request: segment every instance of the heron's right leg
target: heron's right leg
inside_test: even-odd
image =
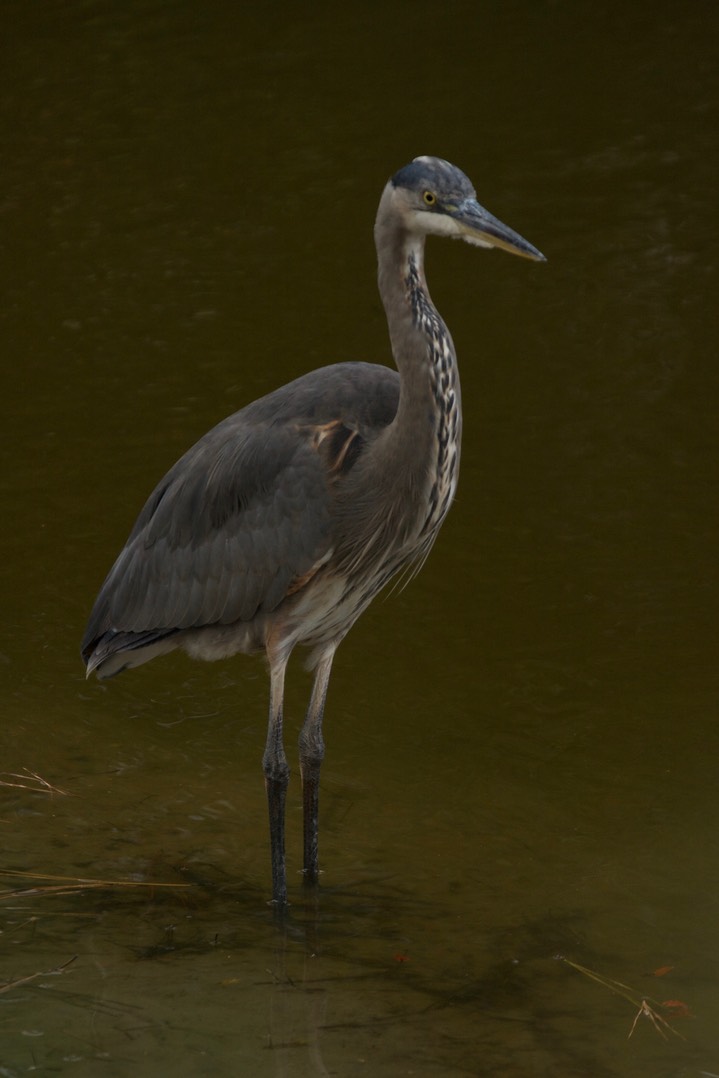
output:
[[[304,849],[303,870],[306,883],[315,884],[319,874],[318,855],[318,817],[319,785],[321,766],[324,755],[324,743],[322,735],[322,724],[327,691],[336,644],[326,648],[317,665],[310,702],[299,740],[299,755],[303,794],[303,843]]]
[[[286,867],[285,860],[285,803],[290,771],[283,746],[283,702],[285,673],[287,662],[287,657],[270,661],[270,709],[267,739],[263,760],[263,767],[268,801],[271,851],[273,902],[284,905],[287,901]]]

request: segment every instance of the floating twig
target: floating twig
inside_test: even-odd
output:
[[[40,977],[59,974],[65,971],[67,967],[77,959],[76,954],[64,963],[49,970],[39,971],[33,974],[14,980],[6,982],[0,985],[0,993],[4,993],[22,985],[29,983]]]

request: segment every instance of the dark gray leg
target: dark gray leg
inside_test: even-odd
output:
[[[285,861],[285,803],[290,771],[283,747],[283,701],[285,672],[287,659],[271,664],[270,679],[270,711],[266,746],[263,758],[263,767],[268,801],[272,868],[272,898],[275,903],[285,905],[287,901],[286,866]]]
[[[318,858],[318,808],[320,771],[324,753],[324,744],[322,734],[322,723],[326,696],[335,649],[334,645],[325,652],[317,665],[309,707],[299,738],[299,755],[303,793],[304,876],[307,883],[316,883],[319,875]]]

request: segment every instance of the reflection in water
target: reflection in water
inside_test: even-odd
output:
[[[191,892],[168,889],[19,894],[17,878],[5,877],[0,895],[0,1065],[4,1074],[263,1075],[501,1075],[682,1076],[719,1073],[717,951],[716,665],[716,412],[715,253],[716,151],[715,8],[704,5],[460,4],[438,20],[434,6],[386,6],[376,19],[360,8],[298,9],[94,0],[49,8],[9,3],[4,93],[2,324],[6,332],[2,464],[2,768],[12,776],[34,773],[63,793],[1,785],[2,869],[55,876],[192,883]],[[290,862],[291,918],[278,930],[266,905],[266,813],[258,749],[265,724],[263,669],[249,660],[198,668],[171,658],[107,689],[84,683],[76,646],[110,549],[150,484],[208,427],[246,402],[327,360],[388,360],[366,224],[385,176],[418,153],[441,153],[470,172],[490,206],[539,242],[550,260],[544,272],[437,244],[432,253],[432,294],[452,327],[462,369],[465,418],[463,476],[454,510],[420,579],[365,615],[338,654],[333,675],[319,903],[309,902]],[[658,1035],[627,1001],[555,959],[557,954],[654,999],[683,1001],[695,1017],[671,1019],[687,1040]],[[288,729],[296,734],[306,689],[298,671],[287,694]],[[299,849],[300,820],[289,813],[290,849]]]

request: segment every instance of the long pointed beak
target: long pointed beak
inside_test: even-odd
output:
[[[511,253],[536,261],[546,261],[545,256],[524,238],[492,215],[473,198],[468,198],[458,206],[452,216],[459,227],[459,232],[462,239],[479,246],[500,248]]]

